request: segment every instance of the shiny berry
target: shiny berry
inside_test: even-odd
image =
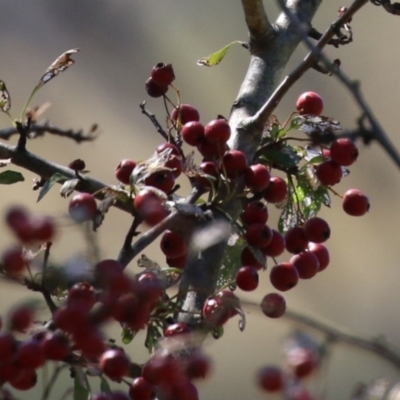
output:
[[[268,210],[266,206],[263,202],[259,201],[252,201],[247,204],[242,214],[241,213],[241,218],[244,224],[249,225],[256,223],[261,223],[265,224],[268,219]]]
[[[343,199],[342,205],[343,209],[348,215],[353,216],[362,216],[369,211],[370,205],[368,197],[363,194],[360,190],[356,189],[350,189],[344,194]]]
[[[193,106],[189,104],[182,104],[178,107],[174,108],[171,114],[171,118],[174,122],[179,120],[182,125],[184,125],[189,122],[194,121],[198,121],[200,120],[200,116],[198,110]]]
[[[311,252],[301,252],[295,255],[290,259],[290,263],[294,265],[298,272],[301,279],[309,279],[316,275],[319,270],[319,262],[317,257]]]
[[[166,94],[168,90],[168,85],[161,85],[157,84],[151,77],[146,81],[145,86],[147,94],[151,97],[156,98],[160,97]]]
[[[230,138],[231,130],[229,124],[227,120],[220,118],[222,119],[215,119],[211,121],[205,126],[204,131],[204,136],[206,141],[210,143],[218,142],[222,143],[226,143]]]
[[[286,183],[282,178],[278,177],[271,177],[270,182],[268,186],[263,193],[264,198],[267,202],[272,203],[279,203],[283,201],[286,197],[288,192],[288,188]]]
[[[245,182],[246,186],[250,188],[252,192],[258,192],[262,191],[267,188],[269,184],[271,179],[269,170],[265,166],[261,164],[254,164],[247,168],[245,172]]]
[[[242,266],[237,272],[235,278],[236,283],[239,288],[245,291],[252,291],[256,289],[258,287],[259,279],[258,273],[256,269],[250,266]]]
[[[158,223],[165,218],[168,214],[167,210],[164,208],[162,199],[153,191],[148,187],[144,187],[135,197],[134,202],[134,206],[139,216],[148,224],[152,226],[156,225]]]
[[[350,166],[355,162],[358,157],[359,152],[355,144],[350,140],[346,138],[340,138],[333,142],[330,147],[330,155],[333,160],[342,166]]]
[[[270,293],[265,295],[261,302],[260,306],[263,314],[270,318],[278,318],[282,316],[285,312],[286,308],[286,303],[285,298],[281,295],[277,293]]]
[[[115,171],[115,175],[118,180],[122,183],[125,184],[129,184],[130,182],[130,177],[133,170],[136,166],[136,162],[132,160],[128,159],[123,159],[125,160],[120,161]]]
[[[69,213],[72,219],[77,222],[81,222],[93,219],[95,215],[97,210],[97,206],[95,198],[91,194],[87,193],[76,193],[71,199],[69,205]]]
[[[247,161],[244,153],[238,150],[231,150],[225,152],[222,159],[221,168],[221,173],[226,173],[227,177],[233,179],[238,177],[244,174],[246,170],[247,166]]]
[[[340,182],[343,173],[340,165],[336,162],[332,160],[326,160],[318,165],[315,172],[317,177],[321,184],[327,186],[331,186],[336,184]]]
[[[298,272],[294,265],[289,262],[284,262],[279,264],[278,264],[273,267],[270,272],[270,279],[271,283],[277,290],[284,291],[290,290],[292,288],[297,285],[299,277]]]
[[[264,390],[268,392],[274,392],[282,390],[284,383],[282,371],[278,367],[267,366],[262,368],[258,371],[257,380],[260,387]]]
[[[323,101],[320,95],[314,92],[306,92],[300,95],[296,103],[296,107],[300,114],[303,115],[307,114],[314,115],[320,115],[323,110]]]
[[[11,274],[11,275],[20,273],[24,271],[27,265],[26,261],[23,254],[23,249],[17,245],[6,250],[2,255],[1,261],[7,273]]]
[[[177,335],[187,334],[191,332],[191,330],[187,324],[180,322],[169,325],[166,329],[165,328],[164,335],[165,337],[169,337]]]
[[[100,359],[99,364],[101,370],[110,378],[114,380],[119,380],[124,376],[128,374],[129,370],[130,361],[128,356],[122,350],[118,349],[110,349],[103,353]]]
[[[307,221],[304,227],[305,234],[307,238],[310,242],[322,243],[329,239],[330,235],[330,228],[327,222],[323,219],[319,217],[313,217]]]
[[[146,186],[151,186],[163,191],[163,192],[168,193],[171,191],[175,184],[175,179],[174,175],[172,171],[166,170],[164,171],[158,171],[153,173],[147,177],[145,178],[144,182]]]
[[[181,236],[174,232],[167,230],[163,235],[161,239],[160,245],[161,251],[168,257],[173,258],[177,258],[182,256],[187,253],[187,247],[185,242]]]
[[[171,64],[157,63],[153,68],[151,73],[151,77],[154,82],[158,85],[163,86],[167,86],[171,84],[175,78],[174,72]]]
[[[272,233],[270,228],[266,225],[262,223],[255,223],[248,226],[246,230],[246,238],[249,245],[257,247],[266,247],[270,242],[272,238]]]
[[[175,155],[180,157],[180,155],[178,147],[171,143],[167,142],[165,143],[163,143],[156,148],[156,152],[159,154],[165,152],[163,151],[169,150],[171,155]]]
[[[182,137],[185,142],[191,146],[196,146],[203,142],[205,138],[204,135],[204,127],[200,122],[196,121],[192,121],[187,123],[182,127],[181,132]]]
[[[306,249],[308,245],[309,240],[308,240],[306,235],[304,229],[301,227],[296,226],[289,229],[286,233],[284,237],[285,241],[286,250],[291,253],[296,254]]]
[[[330,259],[329,253],[327,249],[324,245],[317,243],[309,243],[308,248],[309,252],[311,252],[317,257],[319,264],[319,268],[318,272],[322,271],[329,265]]]
[[[132,400],[151,400],[155,398],[155,390],[153,386],[149,383],[142,377],[137,377],[139,378],[135,378],[129,388],[129,395]]]
[[[277,231],[273,229],[271,230],[272,234],[272,237],[270,242],[267,246],[262,248],[261,250],[265,256],[276,257],[280,255],[284,252],[285,248],[285,240],[283,236]]]

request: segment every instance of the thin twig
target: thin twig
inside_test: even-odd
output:
[[[393,365],[400,371],[400,353],[388,344],[376,339],[367,339],[341,331],[313,318],[304,315],[291,310],[287,310],[283,316],[284,318],[295,322],[300,323],[317,330],[325,334],[333,341],[345,343],[371,352],[390,362]]]
[[[46,386],[45,390],[43,391],[42,400],[46,400],[48,399],[50,394],[53,387],[56,382],[58,376],[62,370],[70,366],[67,364],[63,364],[59,365],[55,368],[53,373],[49,382]]]

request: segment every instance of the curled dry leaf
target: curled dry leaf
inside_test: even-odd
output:
[[[6,87],[5,83],[1,80],[0,81],[0,107],[3,112],[7,112],[11,107],[11,100],[10,95]]]
[[[65,52],[58,57],[49,67],[46,71],[41,78],[37,87],[41,87],[61,72],[65,71],[69,67],[74,64],[74,60],[70,58],[72,54],[76,53],[80,50],[78,48],[72,49]]]
[[[60,190],[60,192],[61,196],[65,198],[72,194],[72,193],[75,189],[77,186],[79,182],[79,179],[75,178],[76,179],[73,179],[65,181]]]

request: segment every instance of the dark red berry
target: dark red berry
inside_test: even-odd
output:
[[[271,269],[270,274],[270,279],[271,283],[277,290],[284,291],[289,290],[298,284],[299,275],[297,269],[289,262],[285,262],[276,265]]]
[[[294,265],[298,272],[300,278],[305,279],[309,279],[316,275],[319,270],[319,262],[317,257],[311,252],[302,252],[295,255],[290,259],[290,263]]]
[[[202,187],[207,189],[211,187],[211,183],[210,181],[212,180],[214,187],[218,184],[218,180],[219,174],[217,167],[216,167],[214,162],[210,161],[206,161],[201,163],[199,167],[204,174],[208,175],[213,178],[216,178],[213,180],[208,178],[204,176],[197,176],[196,179],[199,185]]]
[[[61,361],[66,358],[70,351],[69,341],[68,338],[59,332],[47,332],[44,338],[40,344],[45,357],[48,360]]]
[[[166,261],[169,267],[174,268],[180,269],[184,269],[185,266],[187,261],[187,254],[183,254],[185,255],[175,258],[166,257]]]
[[[17,349],[17,343],[14,337],[11,333],[7,332],[4,332],[0,333],[0,358],[1,362],[5,362],[10,361],[14,356]]]
[[[350,140],[346,138],[340,138],[333,142],[330,147],[330,155],[333,160],[342,166],[350,166],[355,162],[358,157],[359,152],[355,144]]]
[[[96,302],[96,295],[94,289],[91,285],[86,282],[78,282],[71,287],[68,292],[67,299],[67,306],[74,306],[79,303],[79,307],[87,311],[88,311],[93,307]]]
[[[167,150],[169,150],[171,155],[175,155],[179,157],[180,157],[179,149],[174,144],[167,142],[165,143],[163,143],[156,148],[157,153],[159,154]]]
[[[137,286],[136,284],[137,295],[140,301],[147,303],[153,304],[157,302],[161,297],[164,293],[164,286],[159,278],[154,274],[150,272],[144,272],[139,275],[136,280]]]
[[[263,202],[259,201],[253,201],[248,203],[245,208],[242,214],[241,213],[241,218],[244,224],[249,225],[255,223],[261,223],[265,224],[268,219],[268,210],[266,206]]]
[[[191,146],[196,146],[203,142],[205,138],[204,135],[204,127],[200,122],[196,121],[192,121],[187,123],[182,127],[181,132],[182,137],[185,142]]]
[[[245,172],[245,182],[246,186],[250,188],[254,192],[258,192],[262,191],[267,188],[269,184],[271,179],[269,170],[265,166],[261,164],[254,164],[247,168]]]
[[[221,167],[221,171],[226,174],[228,178],[234,179],[244,174],[246,170],[247,166],[247,161],[244,153],[238,150],[231,150],[225,152],[222,159]]]
[[[224,324],[232,317],[237,314],[236,308],[240,307],[239,306],[239,300],[231,291],[223,290],[219,292],[218,291],[217,295],[208,298],[204,304],[202,312],[204,318],[206,322],[212,326],[220,326]]]
[[[165,218],[168,214],[167,210],[164,207],[162,199],[153,191],[148,187],[144,187],[135,197],[134,202],[134,206],[139,216],[148,224],[152,226],[156,225],[158,223]]]
[[[265,200],[270,203],[279,203],[283,201],[286,197],[288,192],[288,188],[286,183],[282,178],[278,177],[271,177],[270,182],[268,186],[263,193],[264,197]]]
[[[307,238],[310,242],[322,243],[329,239],[330,235],[330,228],[328,224],[324,219],[317,217],[313,217],[307,221],[304,227],[305,234]]]
[[[34,311],[32,307],[26,306],[20,306],[11,311],[9,318],[9,325],[11,330],[20,331],[24,331],[32,324],[34,315]]]
[[[110,349],[103,353],[100,359],[99,364],[101,370],[110,378],[114,380],[118,380],[128,374],[129,370],[130,361],[128,357],[125,352],[119,349]]]
[[[97,206],[95,198],[91,194],[87,193],[76,193],[71,199],[69,205],[69,213],[72,219],[77,222],[81,222],[93,219],[95,215],[97,210]]]
[[[14,378],[9,380],[9,384],[15,389],[23,391],[28,390],[32,388],[36,385],[37,379],[37,375],[34,369],[26,368],[22,369],[21,369],[19,373]]]
[[[191,353],[189,357],[186,360],[186,364],[185,371],[189,379],[202,379],[206,378],[210,371],[211,363],[210,358],[205,355],[197,351],[198,352]]]
[[[278,318],[282,316],[285,312],[286,308],[286,303],[285,298],[281,295],[277,293],[270,293],[265,295],[261,302],[261,309],[264,314],[268,317],[273,318]]]
[[[75,159],[75,160],[70,163],[69,163],[68,167],[73,170],[76,171],[82,171],[84,170],[86,166],[84,161],[81,159]]]
[[[118,180],[122,183],[125,184],[129,184],[130,182],[130,177],[132,172],[136,166],[136,162],[132,160],[128,159],[123,159],[125,160],[120,161],[115,171],[115,175]]]
[[[205,159],[208,159],[221,158],[225,151],[226,151],[227,147],[225,143],[216,142],[210,143],[206,141],[201,142],[197,147],[198,150]]]
[[[216,142],[225,143],[230,139],[231,130],[229,124],[227,120],[220,118],[222,119],[215,119],[211,121],[205,126],[204,131],[204,136],[207,142],[212,143]]]
[[[320,272],[326,268],[329,265],[330,259],[329,253],[327,249],[324,245],[316,243],[309,243],[308,248],[309,252],[312,252],[317,258],[319,262],[319,268],[318,272]]]
[[[172,171],[166,170],[162,170],[164,171],[158,171],[153,173],[147,177],[145,178],[144,182],[146,186],[151,186],[163,191],[163,192],[168,193],[171,191],[175,184],[175,179],[174,175]]]
[[[23,254],[23,249],[17,245],[6,250],[2,255],[1,261],[7,273],[12,275],[20,273],[24,271],[27,265],[26,261]]]
[[[350,189],[344,194],[343,199],[342,205],[343,209],[348,215],[355,216],[362,216],[369,211],[370,205],[368,197],[363,194],[360,190],[356,189]]]
[[[241,255],[241,261],[242,265],[247,265],[252,267],[256,269],[256,270],[260,270],[265,268],[266,261],[264,257],[260,251],[260,259],[264,259],[264,262],[260,262],[263,260],[258,260],[254,254],[250,247],[247,246],[243,248]]]
[[[171,118],[174,122],[179,120],[182,125],[184,125],[189,122],[194,121],[198,121],[200,120],[200,116],[198,110],[193,106],[189,104],[182,104],[178,107],[174,108],[171,114]]]
[[[266,225],[262,223],[255,223],[248,226],[246,230],[246,238],[249,245],[257,247],[266,247],[270,242],[272,238],[272,233],[270,228]]]
[[[37,340],[29,339],[19,344],[18,349],[17,348],[16,358],[18,363],[21,368],[36,369],[40,367],[44,364],[45,360],[44,354],[40,344]]]
[[[340,165],[336,162],[332,160],[326,160],[319,164],[316,169],[316,175],[321,184],[327,186],[331,186],[339,183],[342,177],[342,169]]]
[[[156,98],[160,97],[166,94],[168,90],[168,85],[161,85],[157,84],[151,77],[146,81],[145,86],[147,94],[151,97]]]
[[[168,230],[164,232],[164,233],[161,239],[160,246],[163,253],[168,257],[173,258],[177,258],[182,256],[187,253],[187,247],[185,242],[181,236],[174,232]]]
[[[257,377],[258,385],[264,390],[268,392],[274,392],[279,391],[283,388],[283,384],[284,384],[282,371],[277,367],[267,366],[262,368],[258,372]]]
[[[316,358],[312,352],[304,348],[299,347],[295,347],[290,349],[286,355],[288,367],[293,373],[297,379],[301,379],[306,377],[310,375],[316,369],[317,363]]]
[[[155,391],[153,386],[149,383],[142,377],[137,377],[139,378],[135,378],[129,388],[129,395],[132,400],[151,400],[155,398]]]
[[[158,85],[163,86],[167,86],[171,84],[175,78],[174,72],[171,64],[157,63],[153,68],[151,73],[151,77],[154,82]]]
[[[306,92],[300,95],[296,103],[296,107],[301,115],[309,114],[314,115],[320,115],[323,110],[323,101],[320,95],[314,92]]]
[[[31,217],[29,222],[32,235],[32,240],[37,242],[44,243],[52,240],[55,234],[55,226],[52,218],[48,216],[35,216]]]
[[[237,271],[235,279],[237,286],[241,289],[245,291],[252,291],[256,289],[258,287],[259,279],[258,273],[256,269],[250,266],[243,266]]]
[[[169,325],[166,329],[165,328],[164,335],[165,337],[169,337],[177,335],[187,334],[191,332],[191,330],[187,324],[180,322]]]
[[[284,252],[285,248],[285,240],[283,236],[277,231],[272,229],[271,231],[272,233],[272,237],[270,242],[267,246],[262,248],[261,250],[265,256],[276,257],[280,255]]]
[[[289,252],[295,254],[299,253],[307,248],[309,242],[306,236],[304,229],[301,227],[296,226],[289,229],[284,236],[286,249]]]

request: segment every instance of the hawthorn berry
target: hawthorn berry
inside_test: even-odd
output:
[[[304,231],[307,238],[310,242],[322,243],[329,239],[330,235],[330,228],[327,222],[323,219],[319,217],[313,217],[307,221],[304,227]]]
[[[171,155],[165,163],[165,167],[169,168],[175,178],[178,178],[181,174],[183,170],[183,165],[181,157],[175,155]]]
[[[76,193],[71,199],[69,205],[69,213],[72,219],[77,222],[81,222],[93,219],[95,215],[97,210],[97,206],[95,198],[91,194],[87,193]]]
[[[264,258],[264,262],[261,262],[261,260],[258,260],[254,254],[250,247],[247,246],[243,248],[241,255],[241,261],[242,265],[247,265],[252,267],[258,270],[264,269],[265,267],[266,262],[265,261],[265,257],[262,256],[262,253],[260,258]]]
[[[191,146],[196,146],[203,142],[205,138],[204,134],[205,130],[204,126],[199,122],[197,121],[190,121],[192,122],[188,122],[184,125],[183,126],[181,130],[181,134],[184,141]]]
[[[115,380],[119,380],[124,376],[128,374],[130,362],[129,358],[123,350],[119,349],[111,349],[104,352],[101,356],[99,363],[100,368],[110,379]]]
[[[236,310],[239,306],[240,302],[235,294],[228,290],[222,290],[214,296],[208,298],[204,304],[202,311],[203,317],[207,323],[213,326],[220,326],[224,324],[232,317],[237,314],[237,310]]]
[[[342,168],[338,163],[332,160],[327,160],[320,163],[316,168],[315,172],[318,179],[322,185],[328,186],[332,186],[340,182],[343,173]]]
[[[204,379],[209,374],[211,365],[211,361],[207,356],[197,351],[190,354],[185,363],[186,364],[185,369],[186,374],[189,379],[197,379],[199,378]]]
[[[268,392],[274,392],[282,390],[284,383],[283,374],[280,368],[271,366],[265,366],[258,371],[257,377],[258,385],[264,390]]]
[[[28,390],[32,388],[36,385],[37,379],[37,375],[34,369],[28,368],[24,368],[20,370],[20,371],[15,377],[9,380],[9,384],[15,389],[23,391]]]
[[[6,249],[2,255],[1,261],[7,273],[12,275],[20,273],[24,271],[27,265],[26,261],[24,257],[22,247],[18,246],[13,246],[12,248]]]
[[[164,336],[167,337],[171,337],[177,335],[187,334],[191,332],[191,330],[189,326],[184,323],[180,322],[178,322],[168,326],[164,331]]]
[[[286,233],[284,237],[286,250],[291,253],[296,254],[306,249],[309,241],[306,236],[304,228],[296,226],[289,229]]]
[[[247,168],[245,172],[245,182],[246,186],[250,188],[252,192],[258,192],[262,191],[267,188],[269,184],[271,179],[269,170],[265,166],[261,164],[254,164]]]
[[[271,283],[277,290],[284,291],[290,290],[292,288],[297,285],[299,277],[298,272],[294,265],[289,262],[282,262],[284,263],[277,264],[271,269],[270,274],[270,279]]]
[[[154,82],[158,85],[163,86],[168,86],[172,83],[175,78],[174,72],[171,64],[157,63],[153,68],[151,72],[151,77]]]
[[[34,339],[29,339],[19,344],[16,354],[16,359],[20,367],[24,369],[36,369],[40,367],[44,364],[45,360],[44,352],[41,347],[40,342]]]
[[[265,224],[268,219],[268,210],[266,206],[263,202],[259,201],[250,201],[246,206],[244,210],[241,215],[241,218],[244,224],[249,225],[256,223],[260,223]]]
[[[346,138],[341,138],[336,140],[331,144],[330,149],[330,155],[331,159],[337,163],[342,166],[350,166],[355,162],[358,157],[359,153],[357,148],[355,144],[350,140]]]
[[[221,158],[221,157],[227,149],[227,145],[225,143],[217,142],[210,143],[206,141],[204,141],[197,145],[197,148],[201,155],[206,159],[212,159],[217,158],[217,159]]]
[[[284,252],[285,248],[285,240],[283,236],[277,231],[273,229],[271,230],[272,234],[272,235],[270,243],[265,247],[261,248],[261,250],[265,256],[276,257],[280,255]]]
[[[259,248],[265,247],[269,244],[272,238],[272,233],[270,228],[266,225],[262,223],[253,223],[247,227],[246,232],[246,238],[249,245],[256,247],[261,247]]]
[[[297,379],[301,379],[306,377],[310,375],[316,369],[317,365],[317,361],[315,355],[309,350],[304,348],[298,347],[294,347],[288,351],[286,356],[287,360],[287,364],[289,368]]]
[[[263,196],[266,201],[270,203],[280,203],[286,198],[288,191],[287,183],[281,178],[279,177],[271,177],[270,180],[268,187],[263,192]]]
[[[136,290],[138,298],[143,302],[151,304],[155,304],[161,297],[164,293],[164,286],[159,278],[154,274],[150,272],[145,272],[140,274],[140,275],[136,277]]]
[[[96,302],[96,295],[94,289],[91,285],[86,282],[78,282],[71,287],[68,292],[67,299],[67,306],[73,307],[77,304],[85,311],[89,311],[93,307]]]
[[[129,388],[129,395],[132,400],[151,400],[155,398],[155,390],[153,386],[149,383],[142,377],[137,377],[139,378],[135,378]]]
[[[207,123],[204,129],[204,137],[207,142],[212,143],[217,142],[222,143],[226,143],[229,139],[231,134],[231,130],[228,121],[222,118],[218,119],[215,119]]]
[[[265,295],[261,302],[260,306],[262,311],[267,317],[272,318],[278,318],[282,316],[285,312],[286,308],[286,303],[285,298],[281,295],[277,293],[270,293]]]
[[[136,162],[132,160],[128,159],[125,159],[121,161],[120,162],[116,168],[115,173],[116,178],[122,183],[126,185],[130,183],[130,177],[132,172],[136,166]]]
[[[17,343],[13,335],[9,332],[3,332],[1,333],[0,334],[0,358],[1,362],[4,362],[11,361],[13,358],[17,349]]]
[[[221,167],[221,171],[226,173],[227,177],[233,179],[243,175],[247,168],[247,161],[244,153],[238,150],[230,150],[225,152],[222,158]]]
[[[44,355],[47,360],[61,361],[65,359],[70,352],[70,348],[69,339],[64,335],[58,331],[54,332],[47,332],[40,344]]]
[[[200,116],[198,110],[193,106],[189,104],[181,104],[180,106],[176,107],[172,110],[171,117],[172,121],[177,121],[179,120],[182,125],[184,125],[189,122],[194,121],[198,121],[200,120]]]
[[[11,330],[19,331],[23,331],[27,329],[31,325],[33,321],[34,311],[32,307],[28,306],[21,306],[12,310],[9,316],[9,326]]]
[[[161,85],[157,84],[151,77],[146,81],[145,86],[147,94],[151,97],[156,98],[160,97],[166,94],[168,90],[168,85]]]
[[[317,257],[311,252],[305,251],[295,255],[290,259],[290,263],[294,265],[298,272],[300,279],[309,279],[316,275],[319,270],[319,262]]]
[[[160,246],[161,250],[167,257],[174,258],[179,258],[187,253],[187,247],[185,242],[181,236],[174,232],[168,230],[164,232],[164,233],[161,239]]]
[[[138,214],[145,222],[151,226],[155,225],[165,218],[168,214],[167,210],[164,207],[162,199],[149,187],[145,187],[135,196],[134,201],[134,206]]]
[[[153,173],[145,178],[144,182],[146,186],[151,186],[163,191],[163,192],[168,193],[172,190],[175,184],[175,178],[173,173],[169,170],[158,171]]]
[[[84,160],[80,159],[76,159],[74,160],[68,164],[68,167],[73,170],[77,172],[82,171],[86,168],[86,166]]]
[[[256,289],[258,287],[259,279],[258,273],[256,269],[250,266],[243,266],[237,271],[235,279],[237,286],[241,289],[245,291],[252,291]]]
[[[313,253],[317,258],[319,263],[319,267],[318,272],[322,271],[329,265],[330,259],[329,253],[327,249],[324,245],[317,243],[309,243],[308,248],[309,252]]]
[[[314,92],[310,91],[304,93],[300,95],[296,103],[296,107],[300,114],[303,115],[309,114],[312,115],[320,115],[323,110],[323,101],[320,95]]]
[[[342,205],[343,209],[348,215],[353,216],[362,216],[369,211],[370,205],[368,197],[363,194],[360,190],[356,189],[350,189],[344,194],[343,199]]]
[[[166,142],[158,146],[157,145],[156,152],[159,154],[167,150],[169,150],[171,155],[175,155],[179,157],[180,157],[179,148],[172,143]]]

